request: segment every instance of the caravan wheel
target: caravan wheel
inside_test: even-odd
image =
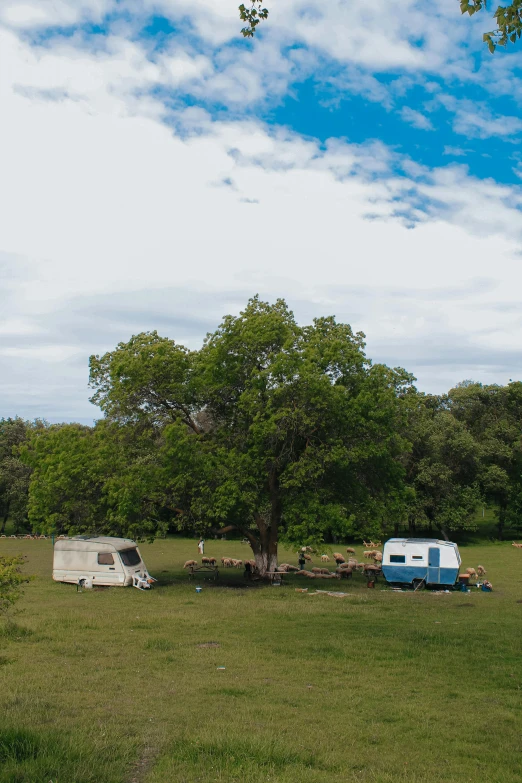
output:
[[[425,580],[423,579],[414,579],[412,583],[412,586],[415,592],[416,591],[424,590],[426,586]]]

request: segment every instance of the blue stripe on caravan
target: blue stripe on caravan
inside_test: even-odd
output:
[[[428,569],[424,566],[385,565],[382,568],[385,579],[389,582],[393,582],[411,584],[414,579],[426,579]],[[438,569],[431,569],[438,571],[438,581],[433,583],[448,585],[454,585],[457,579],[458,573],[458,568],[442,568]]]

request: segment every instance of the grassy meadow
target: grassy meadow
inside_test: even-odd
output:
[[[160,582],[149,592],[117,588],[78,592],[75,587],[52,582],[52,542],[0,539],[0,554],[26,554],[28,572],[34,574],[11,624],[0,623],[0,783],[292,783],[321,783],[338,779],[368,783],[429,783],[484,780],[490,783],[519,783],[522,760],[522,551],[505,544],[470,544],[461,547],[463,567],[485,565],[494,593],[393,593],[381,583],[369,591],[363,578],[316,583],[291,576],[283,587],[244,584],[242,571],[223,571],[219,584],[203,581],[200,595],[181,568],[186,558],[198,558],[195,540],[171,538],[140,546],[148,569]],[[205,555],[245,557],[251,550],[237,541],[207,541]],[[296,593],[296,586],[349,592],[346,598]],[[282,549],[279,561],[295,562],[296,556]]]

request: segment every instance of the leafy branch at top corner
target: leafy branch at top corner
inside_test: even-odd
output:
[[[497,29],[483,34],[483,40],[487,45],[490,52],[493,53],[498,45],[502,46],[506,46],[509,40],[513,43],[522,36],[522,0],[513,0],[508,6],[499,6],[493,15],[497,23]],[[487,0],[461,0],[460,3],[461,14],[467,13],[471,16],[482,9],[487,9]]]
[[[252,0],[248,7],[242,3],[239,7],[240,19],[248,24],[240,31],[245,38],[251,38],[255,35],[256,28],[260,21],[266,19],[269,13],[267,9],[261,7],[262,3],[262,0]]]

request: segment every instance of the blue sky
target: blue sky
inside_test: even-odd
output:
[[[238,312],[249,296],[286,297],[301,321],[332,312],[367,334],[368,354],[376,360],[407,367],[426,391],[442,391],[464,378],[501,383],[520,376],[522,193],[521,46],[489,55],[480,38],[492,25],[486,13],[462,18],[457,0],[375,0],[370,6],[363,0],[276,0],[254,41],[241,38],[236,3],[225,0],[5,0],[0,9],[0,210],[0,414],[88,421],[99,414],[88,402],[87,363],[89,354],[103,352],[138,331],[153,328],[195,348],[226,312]]]

